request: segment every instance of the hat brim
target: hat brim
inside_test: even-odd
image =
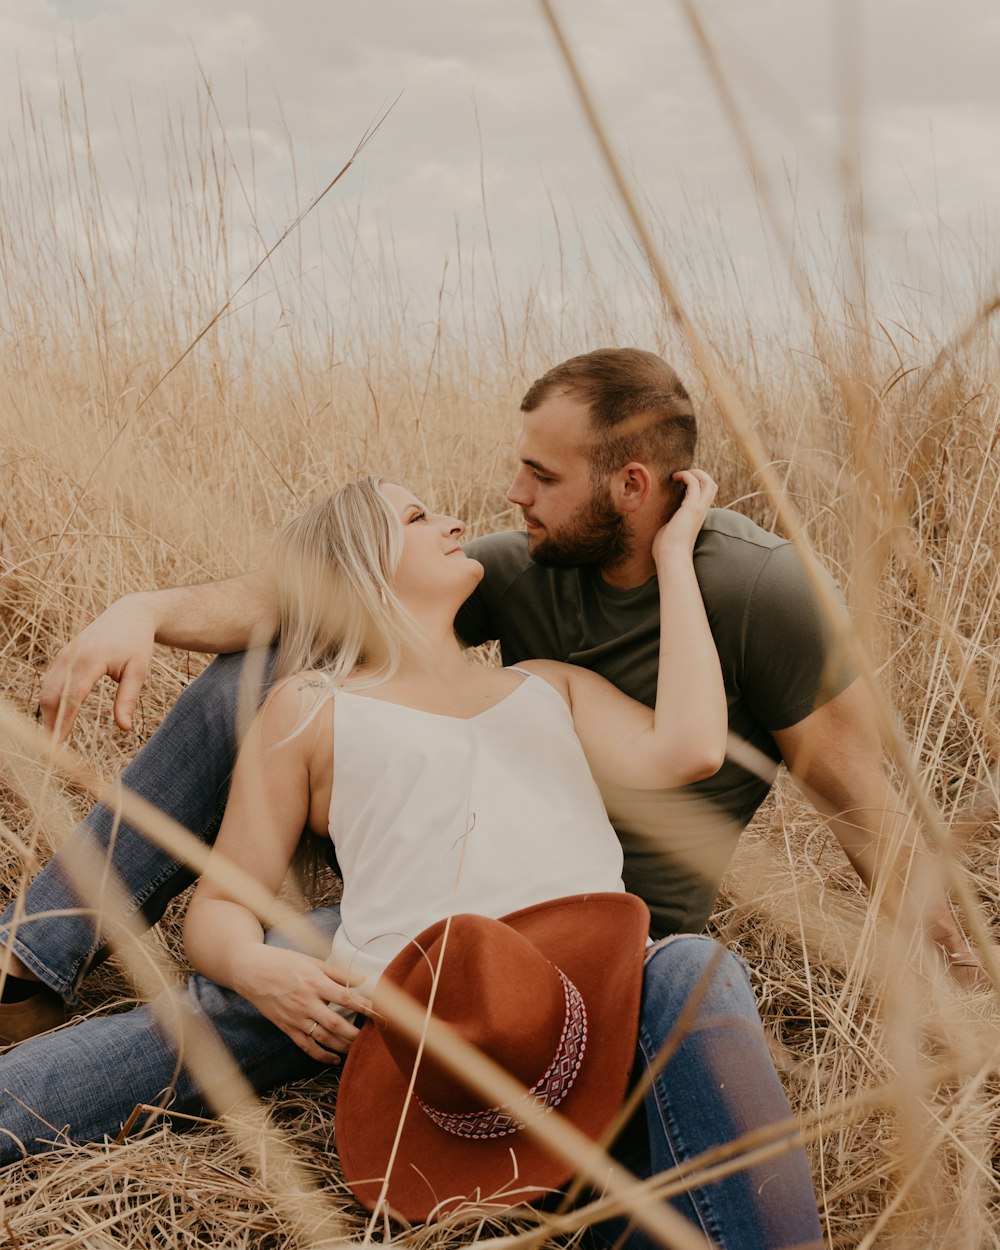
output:
[[[564,1184],[574,1172],[572,1165],[550,1151],[532,1133],[523,1130],[500,1138],[472,1141],[452,1135],[432,1122],[415,1100],[406,1105],[409,1074],[401,1073],[384,1042],[381,1029],[368,1021],[351,1047],[341,1080],[336,1109],[336,1138],[345,1179],[359,1200],[372,1211],[379,1199],[401,1117],[405,1117],[386,1194],[389,1213],[414,1223],[439,1218],[465,1203],[505,1208],[529,1202]],[[606,893],[551,900],[501,918],[535,945],[581,990],[588,1019],[587,1052],[576,1081],[557,1110],[594,1141],[603,1134],[623,1101],[634,1062],[642,981],[642,968],[649,923],[648,910],[638,897],[624,893]],[[427,944],[443,921],[415,939],[421,946]]]

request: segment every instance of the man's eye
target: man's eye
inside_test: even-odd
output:
[[[548,483],[552,480],[550,478],[534,470],[531,471],[531,476],[536,482],[544,484]]]

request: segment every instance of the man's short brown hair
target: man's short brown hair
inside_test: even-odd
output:
[[[554,393],[563,393],[587,406],[594,438],[586,449],[593,480],[603,481],[632,460],[651,465],[671,498],[682,494],[671,475],[692,465],[697,437],[697,427],[691,399],[675,371],[656,353],[630,348],[605,348],[576,356],[556,365],[530,386],[521,403],[521,412],[532,412]]]

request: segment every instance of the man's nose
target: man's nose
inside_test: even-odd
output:
[[[521,506],[527,506],[530,502],[530,495],[526,494],[527,474],[522,466],[517,472],[506,493],[506,497],[511,503]]]

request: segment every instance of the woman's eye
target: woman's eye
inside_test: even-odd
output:
[[[410,523],[426,519],[426,513],[422,511],[414,513],[410,515]]]

